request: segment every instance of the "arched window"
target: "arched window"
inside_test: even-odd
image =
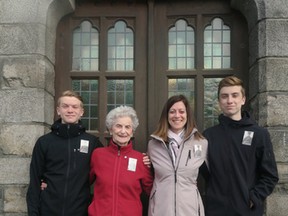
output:
[[[122,21],[117,21],[115,25],[115,27],[111,28],[108,32],[108,70],[111,71],[133,71],[134,69],[134,36],[133,31],[129,28],[127,28],[126,23]]]
[[[204,68],[207,69],[218,69],[223,68],[223,69],[232,67],[231,66],[231,53],[230,48],[231,50],[230,32],[230,28],[224,24],[223,20],[219,18],[215,18],[211,23],[211,25],[209,25],[205,28],[204,35]]]

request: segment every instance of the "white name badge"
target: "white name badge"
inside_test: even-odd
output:
[[[135,172],[136,171],[137,159],[133,158],[129,158],[128,165],[128,170],[131,171]]]
[[[202,146],[200,145],[194,145],[194,157],[199,158],[201,157],[202,153]]]
[[[89,145],[89,141],[87,140],[82,140],[81,138],[80,145],[80,152],[83,153],[88,153]]]
[[[245,131],[243,136],[242,143],[244,145],[246,145],[251,146],[254,134],[254,132],[252,131]]]

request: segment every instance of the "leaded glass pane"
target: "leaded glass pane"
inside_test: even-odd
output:
[[[221,34],[222,36],[221,32],[222,33],[221,31],[216,31],[216,29],[213,33],[213,42],[218,43],[222,41],[221,38],[222,40]]]
[[[125,95],[123,91],[117,91],[116,94],[116,104],[124,104],[125,102],[124,103],[125,99],[124,101]]]
[[[93,28],[90,22],[84,20],[78,28],[73,31],[73,55],[72,68],[73,70],[84,71],[92,71],[99,70],[99,35],[97,29]]]
[[[118,46],[116,49],[116,59],[123,59],[125,55],[125,47],[121,46]]]
[[[91,43],[90,37],[90,33],[82,33],[81,42],[82,45],[90,45]]]
[[[169,40],[168,49],[168,68],[171,69],[193,69],[195,64],[190,62],[191,60],[195,62],[195,50],[194,29],[188,25],[186,21],[182,19],[180,19],[175,23],[175,27],[170,28],[168,34],[168,42]]]
[[[213,62],[212,60],[213,68],[217,68],[215,69],[219,68],[222,68],[222,58],[220,57],[213,57]]]
[[[212,56],[212,45],[210,44],[206,44],[208,43],[204,44],[204,56]]]
[[[94,45],[98,47],[99,42],[98,39],[99,41],[98,34],[98,33],[95,29],[91,29],[92,31],[96,31],[97,32],[91,33],[91,37],[90,40],[91,38],[91,43],[89,44]]]
[[[114,61],[112,60],[108,60],[108,67],[111,71],[115,71],[116,68],[115,67]]]
[[[230,67],[230,63],[231,61],[230,57],[224,57],[223,60],[223,68],[227,68]]]
[[[215,18],[210,25],[205,28],[204,35],[204,69],[208,69],[231,68],[231,61],[230,62],[226,61],[229,59],[231,60],[231,50],[230,37],[231,37],[230,28],[224,24],[223,20],[219,18]]]
[[[187,55],[186,50],[186,46],[184,45],[178,45],[177,48],[177,53],[178,57],[185,57]]]
[[[187,56],[194,56],[194,45],[188,45],[187,44],[186,49]]]
[[[90,59],[84,59],[83,57],[82,62],[82,70],[86,71],[90,69]]]
[[[82,49],[82,53],[81,54],[83,58],[88,58],[90,55],[90,47],[88,46],[83,46]]]
[[[125,56],[128,60],[126,61],[132,61],[128,59],[133,59],[134,55],[133,57],[133,46],[127,46],[126,49],[126,54],[125,52],[126,56]]]
[[[98,56],[99,51],[98,50],[98,46],[91,46],[91,57],[93,58],[97,58]]]
[[[114,79],[112,80],[108,80],[107,83],[107,108],[108,112],[112,109],[121,105],[125,105],[133,107],[134,105],[134,82],[133,80],[123,79]]]
[[[97,59],[93,59],[91,60],[90,61],[90,65],[92,70],[97,70],[99,66],[98,64],[98,60]]]
[[[207,128],[212,126],[218,123],[218,116],[220,113],[220,109],[218,105],[218,97],[217,93],[218,89],[218,84],[221,80],[223,78],[205,78],[204,81],[204,128]]]
[[[72,90],[80,94],[83,100],[84,110],[84,114],[81,119],[83,124],[87,130],[98,130],[98,117],[99,119],[98,100],[99,95],[98,88],[98,80],[72,80]]]
[[[133,70],[133,60],[127,60],[126,63],[126,70],[131,71]]]
[[[80,52],[81,50],[79,46],[75,46],[73,52],[73,57],[76,61],[80,61],[78,60],[81,56]]]
[[[193,68],[196,66],[194,65],[195,59],[193,58],[187,58],[187,67],[189,68]]]
[[[107,67],[109,71],[132,71],[134,68],[134,35],[132,30],[127,27],[126,23],[122,21],[118,21],[117,23],[116,21],[115,27],[110,29],[108,32],[108,62]]]
[[[174,58],[169,58],[169,69],[176,69],[176,60],[178,59]]]
[[[168,82],[168,96],[170,97],[174,95],[178,95],[181,94],[186,96],[190,103],[192,108],[195,109],[195,80],[193,79],[187,78],[180,79],[169,79]]]
[[[225,43],[229,43],[230,45],[230,30],[226,31],[228,30],[224,31],[223,32],[223,42]]]
[[[204,68],[212,68],[212,58],[210,57],[204,57]]]
[[[172,32],[172,29],[175,29],[173,28],[169,31],[168,35],[169,33],[169,44],[175,44],[176,40],[176,32]]]
[[[81,45],[81,41],[80,43],[81,39],[81,32],[80,34],[79,29],[76,29],[73,34],[73,44],[76,45]]]
[[[169,55],[168,53],[169,57],[177,57],[177,53],[176,50],[177,46],[175,45],[169,45]]]
[[[184,58],[177,58],[177,64],[178,68],[186,68],[186,59]]]

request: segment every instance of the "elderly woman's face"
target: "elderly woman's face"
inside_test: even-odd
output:
[[[110,130],[110,133],[114,142],[115,143],[120,146],[126,146],[130,140],[133,135],[132,125],[132,121],[130,117],[118,117]]]

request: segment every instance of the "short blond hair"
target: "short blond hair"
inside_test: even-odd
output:
[[[62,96],[63,97],[74,97],[78,99],[78,101],[79,99],[81,103],[80,104],[83,109],[84,104],[83,106],[83,100],[81,96],[77,93],[71,90],[65,90],[67,91],[63,91],[61,95],[58,99],[57,104],[57,106],[60,106]]]

